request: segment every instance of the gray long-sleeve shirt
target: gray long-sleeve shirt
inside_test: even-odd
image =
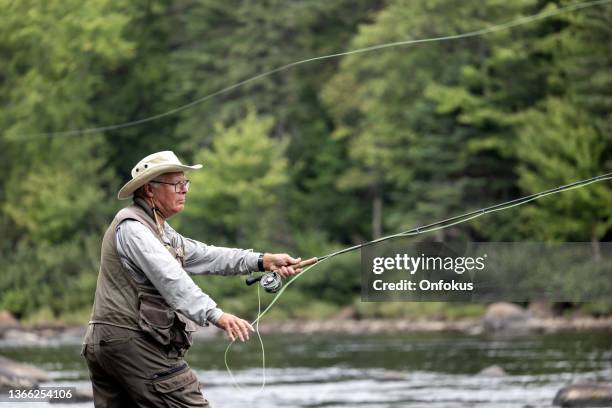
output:
[[[250,250],[216,247],[181,236],[165,222],[162,240],[174,247],[182,247],[184,251],[184,267],[178,262],[147,227],[135,220],[125,220],[117,227],[116,238],[117,249],[122,262],[138,283],[150,281],[165,299],[169,305],[190,319],[203,326],[210,322],[215,324],[223,312],[216,303],[195,284],[188,274],[207,274],[230,275],[247,274],[258,269],[257,263],[259,254]]]

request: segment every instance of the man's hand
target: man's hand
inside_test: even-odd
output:
[[[302,258],[293,258],[287,254],[273,254],[265,253],[263,258],[264,270],[270,271],[278,273],[281,277],[286,278],[297,274],[302,271],[302,269],[299,264]]]
[[[238,317],[234,315],[227,313],[223,313],[216,323],[215,325],[225,331],[231,341],[235,341],[237,337],[243,342],[249,339],[249,330],[254,332],[254,329],[250,323],[245,320]]]

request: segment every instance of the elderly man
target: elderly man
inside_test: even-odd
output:
[[[205,327],[209,322],[224,330],[231,340],[247,340],[253,328],[247,321],[219,309],[214,301],[195,284],[188,274],[210,274],[233,275],[266,270],[275,271],[284,278],[301,272],[299,261],[286,254],[255,253],[250,250],[215,247],[181,236],[166,223],[167,219],[183,210],[190,184],[184,172],[200,169],[202,165],[184,166],[172,152],[166,151],[146,156],[131,170],[132,179],[122,187],[118,194],[119,199],[133,198],[133,204],[119,211],[104,235],[101,251],[101,261],[91,319],[85,336],[82,353],[87,362],[94,391],[95,407],[208,407],[208,403],[202,395],[197,377],[182,358],[191,344],[191,334],[196,328],[195,323]]]

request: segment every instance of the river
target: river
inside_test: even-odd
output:
[[[490,337],[443,333],[411,333],[350,336],[339,334],[285,335],[277,334],[264,336],[266,361],[265,386],[262,391],[261,353],[257,339],[233,347],[229,355],[229,363],[237,383],[233,383],[225,368],[224,357],[226,342],[219,337],[198,339],[186,358],[203,383],[204,393],[214,407],[236,408],[257,406],[261,408],[300,407],[426,407],[431,408],[464,407],[492,408],[515,407],[550,407],[555,394],[563,385],[583,381],[612,381],[612,334],[605,332],[582,332],[512,337]],[[41,385],[87,385],[87,370],[80,357],[78,344],[65,344],[31,347],[0,343],[0,354],[16,360],[31,363],[50,372],[52,382]],[[498,364],[508,375],[499,376],[479,375],[479,370]],[[23,408],[45,406],[49,403],[23,403],[13,405]],[[91,403],[65,405],[53,403],[54,407],[93,407]]]

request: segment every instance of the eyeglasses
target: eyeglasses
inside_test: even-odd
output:
[[[190,180],[186,180],[175,182],[177,183],[172,183],[154,180],[153,180],[149,182],[152,183],[156,183],[169,185],[173,185],[174,187],[174,191],[177,193],[184,191],[188,191],[190,186]]]

